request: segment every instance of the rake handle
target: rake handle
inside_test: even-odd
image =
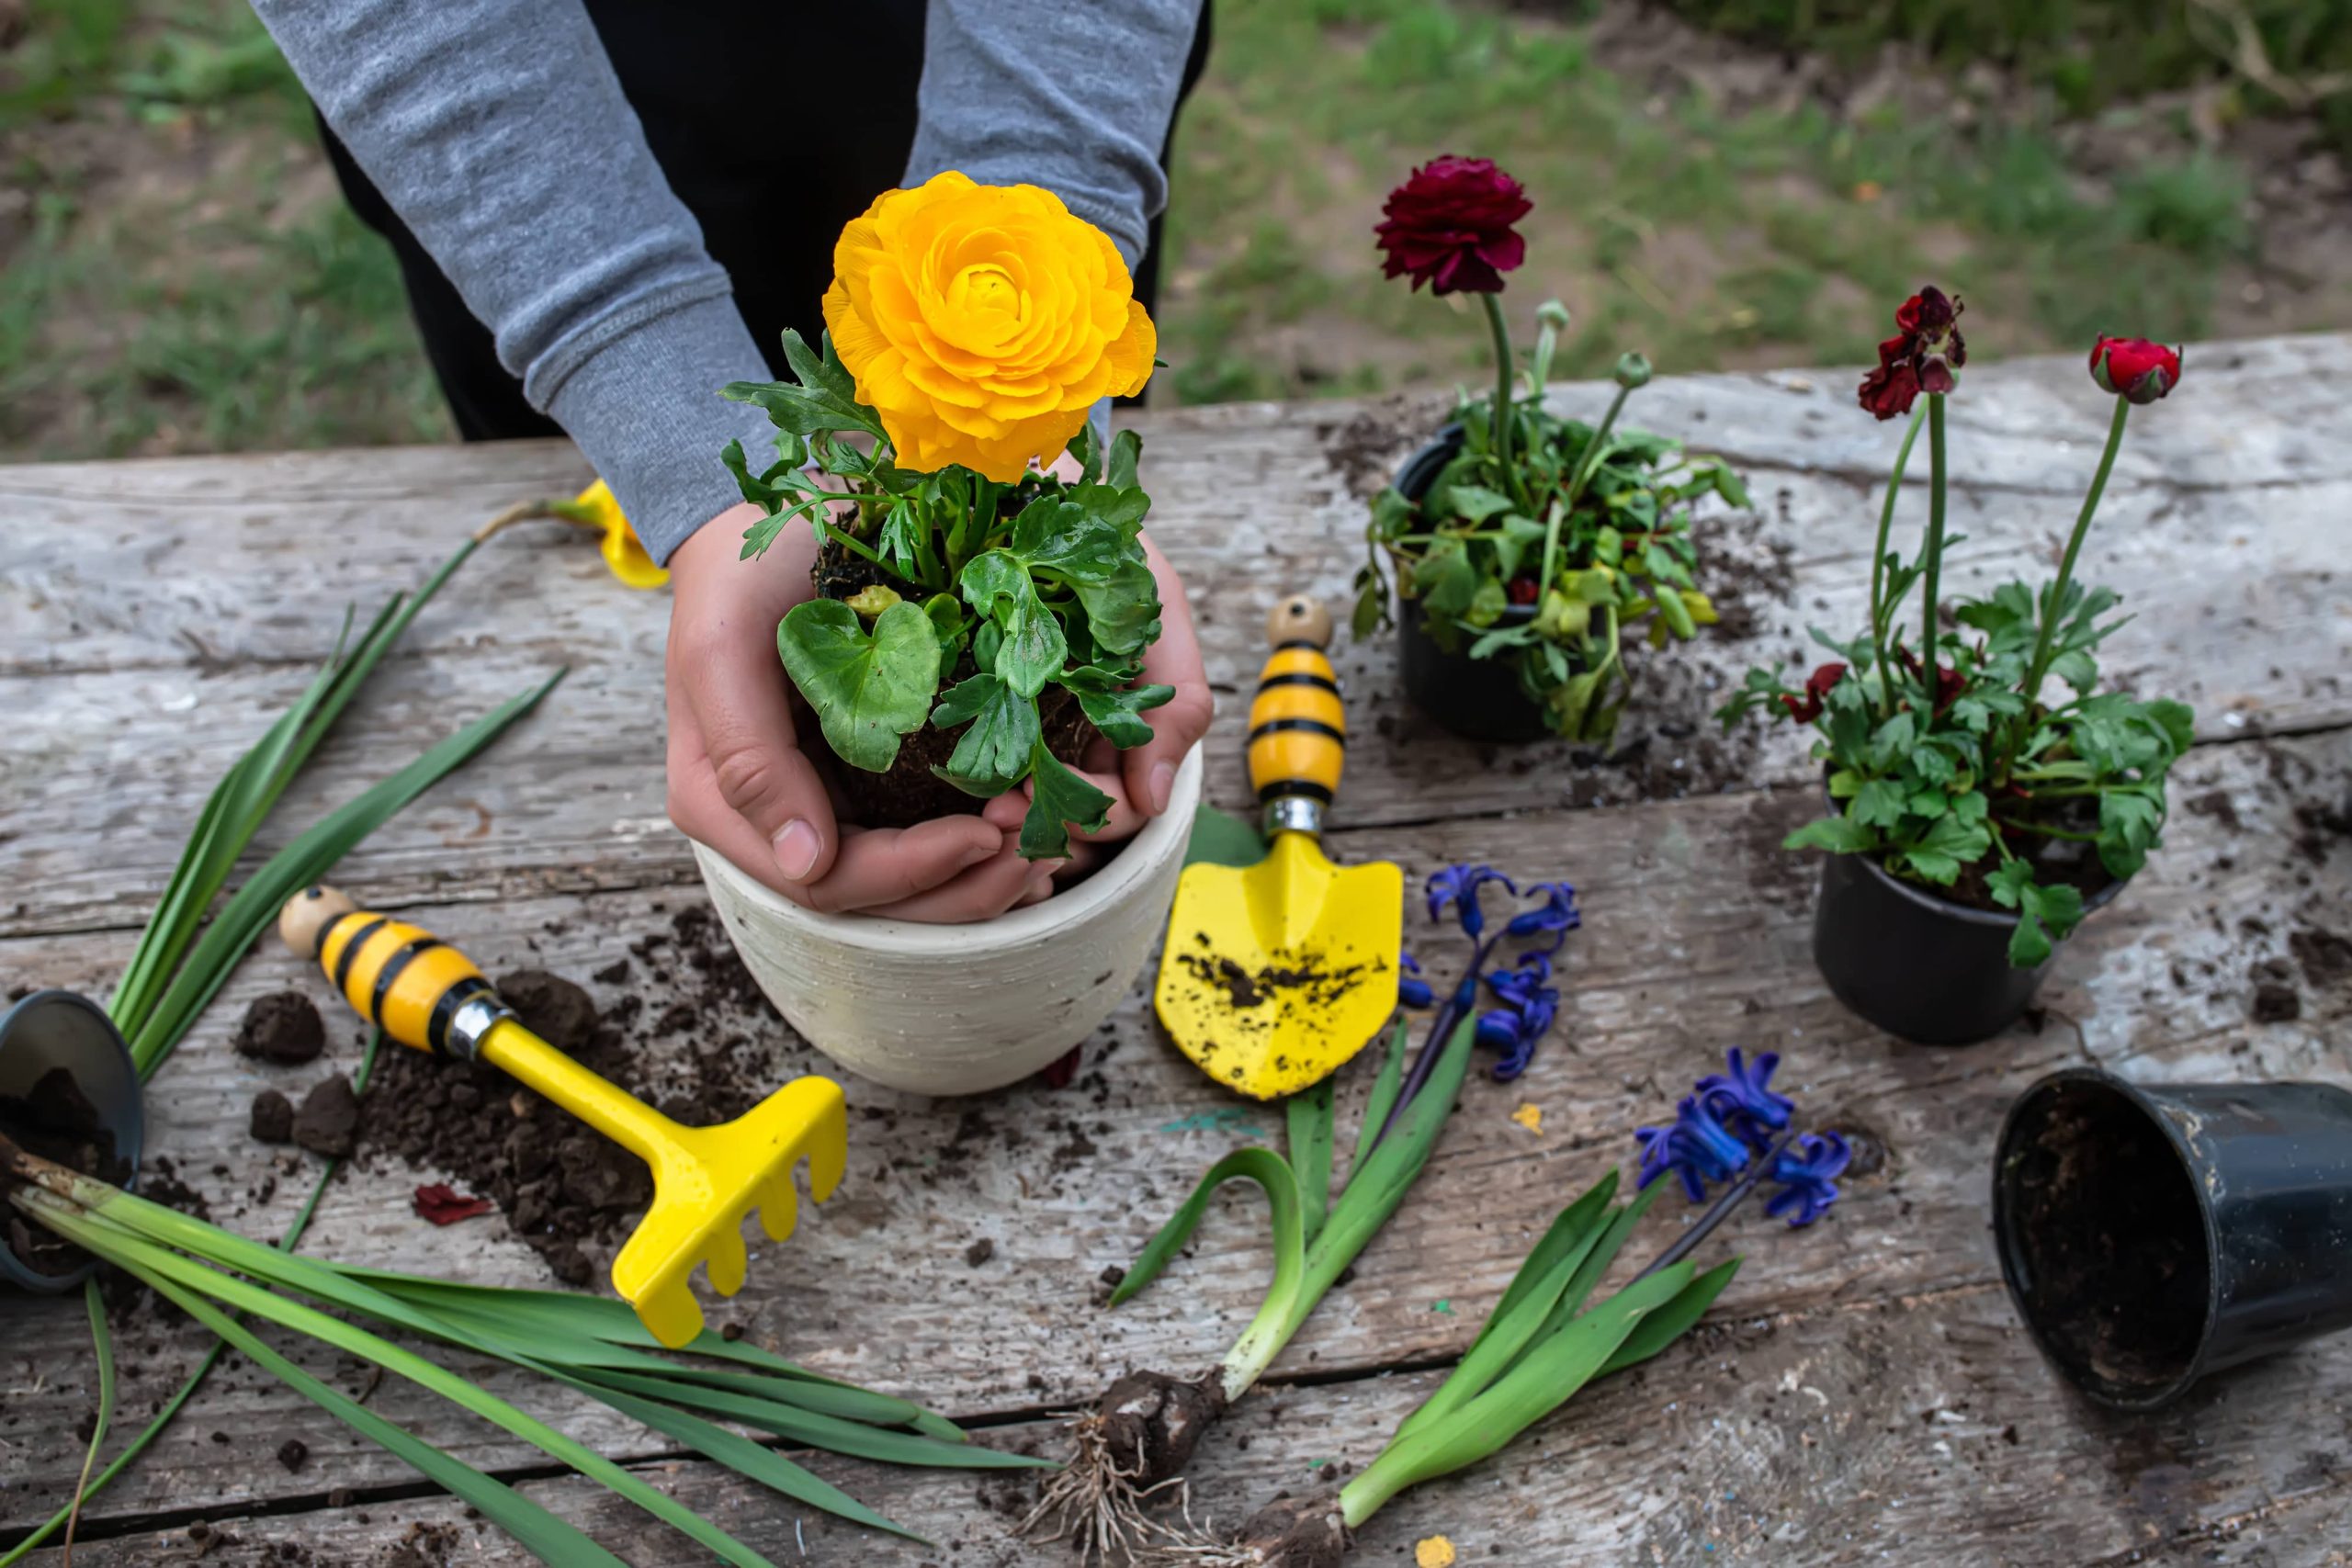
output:
[[[1332,620],[1324,606],[1309,595],[1295,595],[1277,605],[1268,617],[1267,631],[1273,649],[1264,663],[1250,712],[1248,762],[1251,784],[1264,811],[1269,831],[1299,830],[1320,833],[1322,812],[1334,801],[1343,768],[1346,732],[1344,713],[1335,671],[1325,650],[1333,634]]]

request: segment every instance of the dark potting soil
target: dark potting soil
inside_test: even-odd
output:
[[[295,1113],[293,1105],[284,1093],[275,1089],[265,1089],[254,1095],[249,1109],[249,1133],[256,1141],[275,1145],[284,1145],[292,1142]]]
[[[2206,1316],[2209,1260],[2197,1197],[2180,1157],[2147,1117],[2112,1090],[2052,1096],[2041,1125],[2017,1156],[2027,1162],[2013,1189],[2021,1195],[2012,1231],[2025,1267],[2030,1317],[2061,1360],[2126,1389],[2161,1386],[2184,1373],[2197,1350]]]
[[[2044,886],[2074,886],[2086,902],[2118,880],[2106,868],[2092,844],[2071,840],[2051,839],[2029,832],[2018,832],[2008,839],[2010,850],[2032,866],[2036,882]],[[1946,890],[1920,884],[1924,890],[1949,902],[1977,909],[2008,913],[1992,896],[1988,878],[2002,863],[1997,852],[1962,868],[1953,886]],[[2034,818],[2044,825],[2071,832],[2096,832],[2098,808],[2088,798],[2062,801],[2062,810]]]
[[[299,1065],[316,1059],[325,1044],[325,1029],[317,1007],[303,991],[287,990],[260,996],[250,1004],[232,1040],[235,1050],[246,1056],[279,1065]]]
[[[119,1185],[130,1175],[129,1165],[118,1156],[111,1134],[100,1124],[98,1114],[68,1069],[61,1066],[43,1074],[23,1096],[0,1095],[0,1133],[27,1153]],[[80,1249],[30,1224],[13,1208],[6,1209],[9,1249],[33,1271],[53,1275],[70,1275],[86,1260]]]
[[[619,1241],[651,1199],[650,1175],[637,1157],[494,1067],[407,1051],[385,1053],[359,1111],[358,1141],[363,1154],[379,1151],[397,1156],[410,1168],[443,1173],[463,1191],[488,1197],[561,1281],[587,1286],[596,1276],[594,1256]],[[631,944],[631,958],[679,994],[656,1016],[633,996],[604,1010],[576,983],[542,970],[526,970],[497,977],[497,989],[533,1032],[684,1125],[707,1125],[738,1117],[776,1086],[740,1032],[705,1038],[710,1020],[768,1008],[709,908],[698,906],[675,913],[668,929]],[[689,1048],[669,1079],[658,1083],[630,1042],[633,1035],[684,1039]]]
[[[293,1141],[305,1149],[331,1158],[345,1158],[354,1152],[359,1116],[358,1100],[348,1078],[338,1074],[322,1080],[307,1094],[293,1117],[290,1131]]]
[[[939,776],[934,770],[947,764],[966,726],[942,731],[927,725],[903,738],[891,768],[878,774],[834,761],[832,784],[844,818],[868,828],[904,828],[944,816],[978,814],[984,804]],[[821,596],[843,601],[867,586],[882,585],[919,602],[922,591],[829,541],[811,570],[812,582]],[[1076,768],[1099,733],[1084,716],[1074,695],[1059,686],[1048,686],[1038,699],[1042,733],[1049,752],[1067,764]],[[971,675],[977,670],[967,651],[942,681],[942,692]]]

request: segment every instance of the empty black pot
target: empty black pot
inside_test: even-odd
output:
[[[2016,916],[1962,906],[1890,874],[1873,856],[1860,854],[1825,854],[1814,927],[1814,950],[1817,965],[1838,999],[1871,1023],[1909,1043],[1937,1045],[1973,1044],[1996,1034],[2025,1012],[2049,969],[2051,961],[2030,969],[2014,968],[2007,956]],[[2086,912],[2105,906],[2124,886],[2116,881],[2084,900]]]
[[[125,1041],[102,1008],[79,994],[53,989],[30,994],[0,1015],[0,1095],[17,1102],[18,1116],[40,1123],[19,1132],[72,1134],[72,1140],[110,1145],[116,1169],[97,1173],[132,1186],[143,1143],[143,1111],[139,1077]],[[15,1252],[7,1222],[16,1213],[0,1203],[0,1277],[30,1291],[56,1293],[80,1282],[95,1266],[86,1262],[68,1272],[51,1273],[28,1264]]]
[[[2203,1375],[2352,1325],[2352,1093],[2327,1084],[2134,1085],[2099,1070],[2074,1069],[2040,1080],[2013,1105],[2000,1134],[1994,1174],[1995,1229],[2002,1269],[2019,1314],[2047,1357],[2091,1398],[2120,1409],[2150,1410],[2177,1398]]]
[[[1516,659],[1473,660],[1464,652],[1447,652],[1429,637],[1419,604],[1403,596],[1400,582],[1396,615],[1401,681],[1410,700],[1442,728],[1462,738],[1478,741],[1517,743],[1543,739],[1551,734],[1543,708],[1521,688]],[[1404,461],[1394,484],[1409,500],[1419,501],[1462,446],[1462,431],[1459,423],[1448,423],[1435,439]],[[1508,606],[1497,625],[1520,625],[1534,617],[1534,606]]]

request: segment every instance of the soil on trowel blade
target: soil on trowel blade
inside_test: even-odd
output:
[[[23,1096],[0,1095],[0,1134],[31,1155],[119,1185],[129,1177],[129,1165],[118,1156],[111,1134],[100,1125],[97,1112],[66,1068],[58,1066],[42,1075]],[[87,1260],[80,1249],[33,1226],[13,1209],[6,1209],[7,1245],[17,1257],[34,1271],[53,1275],[71,1275]]]
[[[487,1066],[406,1051],[384,1054],[359,1111],[358,1142],[363,1154],[381,1151],[493,1201],[515,1231],[565,1283],[586,1286],[597,1276],[595,1256],[618,1245],[652,1198],[650,1175],[638,1158],[519,1082]],[[494,977],[498,991],[531,1032],[685,1126],[710,1125],[741,1115],[775,1086],[743,1035],[707,1038],[712,1020],[767,1007],[709,909],[698,907],[676,913],[668,929],[631,944],[631,958],[597,968],[599,983],[619,983],[642,972],[676,997],[653,1014],[641,997],[628,996],[605,1010],[574,981],[537,968]],[[666,1072],[657,1076],[632,1039],[662,1039]]]

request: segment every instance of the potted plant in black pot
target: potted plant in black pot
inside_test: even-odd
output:
[[[2192,741],[2192,715],[2186,704],[2102,688],[2095,651],[2128,617],[2112,615],[2120,597],[2076,579],[2077,558],[2120,446],[2131,408],[2164,398],[2181,378],[2180,354],[2153,343],[2101,337],[2089,360],[2093,378],[2117,400],[2106,446],[2052,580],[2037,590],[2017,581],[1952,606],[1948,627],[1939,594],[1946,540],[1945,403],[1965,358],[1958,301],[1929,287],[1906,301],[1860,390],[1861,404],[1882,420],[1911,415],[1878,521],[1868,626],[1849,642],[1814,633],[1836,655],[1792,690],[1773,669],[1755,669],[1719,716],[1728,727],[1758,708],[1814,728],[1832,814],[1791,834],[1786,847],[1826,850],[1814,934],[1816,962],[1838,998],[1880,1028],[1917,1043],[1969,1044],[2000,1032],[2028,1007],[2059,942],[2119,892],[2160,841],[2168,769]],[[1908,561],[1888,546],[1892,518],[1912,447],[1923,423],[1928,434],[1930,513],[1920,554]],[[1902,621],[1915,587],[1921,630]]]
[[[1492,394],[1460,399],[1453,417],[1376,498],[1367,530],[1367,564],[1358,572],[1354,636],[1367,637],[1390,619],[1389,570],[1396,571],[1402,683],[1416,704],[1453,732],[1478,740],[1521,741],[1554,735],[1596,742],[1611,739],[1631,688],[1623,639],[1637,632],[1655,649],[1714,622],[1717,613],[1695,579],[1698,558],[1690,530],[1694,503],[1710,493],[1747,505],[1740,480],[1717,460],[1686,457],[1676,441],[1615,426],[1628,393],[1650,379],[1648,361],[1630,352],[1616,362],[1617,392],[1598,426],[1561,418],[1544,408],[1543,392],[1568,313],[1556,300],[1544,303],[1529,369],[1522,385],[1500,299],[1502,274],[1521,265],[1525,245],[1511,225],[1531,209],[1521,185],[1488,161],[1446,156],[1419,169],[1390,196],[1378,234],[1388,276],[1407,276],[1436,295],[1476,293],[1485,309],[1497,366]]]

